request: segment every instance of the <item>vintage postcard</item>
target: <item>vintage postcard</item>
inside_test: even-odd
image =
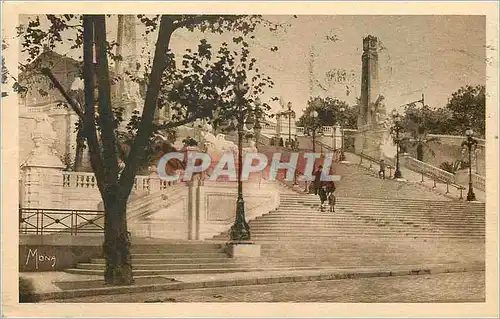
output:
[[[494,2],[123,2],[3,2],[2,8],[2,316],[57,316],[351,317],[498,316],[498,4]]]

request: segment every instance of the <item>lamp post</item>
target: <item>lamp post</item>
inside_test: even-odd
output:
[[[244,114],[242,108],[244,100],[243,97],[249,89],[248,85],[243,83],[238,83],[236,90],[236,101],[238,108],[238,125],[237,129],[238,137],[238,148],[237,193],[237,201],[235,222],[234,223],[230,230],[230,237],[231,241],[245,241],[250,240],[250,229],[248,224],[245,219],[243,192],[241,177],[242,171],[242,152],[243,136]]]
[[[312,120],[311,130],[312,136],[312,144],[313,142],[312,148],[314,154],[315,152],[315,145],[316,129],[316,120],[318,116],[318,112],[315,110],[313,110],[310,114],[310,116]]]
[[[345,109],[346,108],[342,107],[339,109],[340,113],[341,132],[341,146],[340,161],[344,161],[345,160],[344,147],[344,133],[345,119],[344,115]]]
[[[392,128],[393,133],[395,133],[396,151],[396,166],[394,176],[395,179],[403,177],[402,176],[400,169],[399,157],[400,145],[400,134],[403,128],[402,129],[401,123],[401,119],[400,114],[396,113],[393,115],[394,123],[394,124]]]
[[[473,130],[469,128],[470,129],[467,129],[465,133],[467,138],[466,141],[462,142],[462,146],[463,146],[467,147],[468,151],[469,165],[469,188],[467,196],[467,201],[476,201],[476,197],[473,189],[472,178],[472,153],[473,149],[475,149],[477,145],[477,140],[473,138]]]
[[[288,140],[288,144],[290,148],[292,147],[291,132],[291,118],[293,111],[291,110],[292,108],[292,103],[290,102],[289,101],[287,105],[288,109],[287,115],[288,117],[288,129],[289,133]]]

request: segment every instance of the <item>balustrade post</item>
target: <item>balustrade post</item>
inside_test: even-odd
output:
[[[152,193],[159,192],[161,189],[161,180],[157,172],[156,166],[152,165],[154,166],[150,167],[149,184],[149,188],[148,193]]]

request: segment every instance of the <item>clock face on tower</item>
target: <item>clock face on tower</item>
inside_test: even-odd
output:
[[[370,42],[370,48],[371,48],[375,49],[376,47],[376,43],[377,45],[376,39],[371,39]]]
[[[363,49],[366,50],[367,50],[369,45],[368,41],[364,41],[363,45]]]

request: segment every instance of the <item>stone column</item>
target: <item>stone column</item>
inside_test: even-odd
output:
[[[23,198],[22,207],[31,208],[48,208],[52,209],[61,208],[63,203],[63,176],[62,171],[64,166],[59,157],[56,155],[53,147],[57,139],[57,136],[52,127],[52,119],[44,113],[35,118],[37,125],[31,136],[34,143],[35,147],[29,155],[26,161],[22,164],[21,171],[23,186]]]
[[[150,174],[149,175],[149,194],[159,192],[161,189],[161,180],[157,172],[157,167],[154,165],[152,165],[149,169]]]

